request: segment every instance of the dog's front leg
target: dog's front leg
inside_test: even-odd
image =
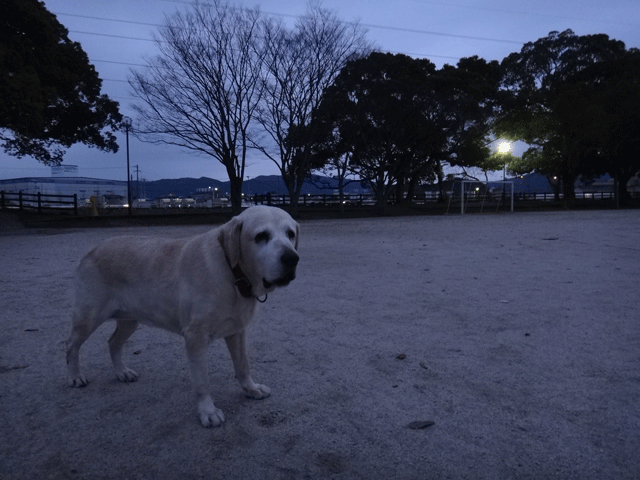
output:
[[[215,406],[211,397],[207,365],[207,354],[209,342],[205,340],[199,335],[192,335],[185,332],[185,341],[188,360],[190,368],[192,381],[197,400],[197,406],[201,424],[205,427],[212,427],[221,425],[225,419],[222,411]]]
[[[235,368],[236,376],[239,381],[241,386],[248,397],[256,399],[262,399],[270,396],[270,390],[267,386],[255,383],[250,374],[250,368],[246,345],[246,340],[245,331],[224,338],[226,343]]]

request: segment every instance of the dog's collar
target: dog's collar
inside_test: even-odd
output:
[[[252,285],[238,264],[237,266],[232,267],[231,270],[233,274],[235,279],[234,283],[238,290],[241,295],[245,298],[254,298],[262,303],[266,302],[267,298],[266,293],[264,299],[259,298],[254,296],[252,290]]]
[[[239,265],[237,265],[231,269],[235,279],[234,283],[238,289],[241,295],[246,298],[250,298],[253,296],[252,289],[252,285],[242,270]]]

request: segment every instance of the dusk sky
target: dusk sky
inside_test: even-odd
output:
[[[523,44],[545,36],[551,31],[571,29],[578,35],[604,33],[632,47],[640,48],[640,2],[633,0],[537,0],[527,2],[516,2],[505,0],[399,0],[391,1],[369,0],[324,0],[322,6],[336,11],[340,19],[346,21],[358,20],[368,31],[367,38],[381,51],[406,54],[416,58],[428,58],[439,67],[446,63],[455,64],[460,58],[476,55],[488,60],[501,60],[510,53],[520,50]],[[131,106],[135,101],[127,81],[131,69],[144,69],[144,59],[156,55],[156,48],[151,35],[164,21],[164,15],[187,7],[191,2],[171,0],[45,0],[45,5],[69,31],[69,38],[80,43],[103,81],[102,91],[118,102],[122,113],[134,117]],[[211,157],[197,156],[174,147],[153,145],[141,142],[130,134],[130,157],[132,168],[139,165],[140,177],[148,180],[202,176],[228,180],[221,164]],[[82,146],[74,146],[66,154],[64,164],[78,165],[78,176],[126,180],[126,158],[124,133],[118,133],[120,149],[117,154],[108,154]],[[50,176],[50,170],[32,158],[17,159],[0,152],[0,179],[36,176]],[[304,13],[307,3],[303,0],[265,0],[241,4],[252,7],[257,5],[267,14],[280,16],[292,25],[296,16]],[[275,164],[255,153],[249,158],[246,173],[251,178],[261,175],[278,173]]]

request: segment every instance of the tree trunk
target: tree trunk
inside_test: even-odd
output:
[[[293,218],[297,217],[299,209],[299,199],[302,186],[302,181],[298,177],[297,172],[285,171],[281,169],[282,177],[289,195],[289,204],[288,209],[290,214]]]
[[[402,204],[404,200],[404,191],[405,179],[403,175],[399,176],[396,183],[395,194],[396,195],[394,204],[398,205]]]
[[[618,206],[622,205],[623,206],[629,204],[630,196],[627,190],[627,184],[634,174],[628,173],[619,173],[617,176],[618,184],[617,186],[618,190],[616,193],[618,201]]]
[[[575,204],[575,175],[566,173],[562,175],[563,202],[565,208],[569,208]]]
[[[436,173],[438,181],[439,195],[439,202],[446,203],[448,199],[444,184],[444,174],[440,162],[437,163]]]
[[[413,203],[413,200],[418,183],[420,179],[420,176],[416,174],[410,179],[405,200],[405,203],[409,205]]]
[[[230,174],[230,196],[232,211],[232,215],[235,216],[240,214],[242,210],[242,187],[243,179],[235,176],[232,179]]]
[[[379,194],[377,200],[376,207],[378,215],[382,216],[386,215],[387,209],[387,201],[386,197],[383,192],[379,192]]]
[[[386,214],[387,206],[387,199],[391,189],[386,188],[384,180],[384,171],[379,172],[373,183],[372,181],[372,187],[375,183],[374,191],[376,195],[376,207],[378,214],[382,216]]]

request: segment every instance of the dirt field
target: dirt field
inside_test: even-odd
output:
[[[314,478],[359,479],[639,479],[640,470],[640,211],[634,210],[332,220],[302,221],[299,276],[289,287],[269,296],[248,336],[255,380],[271,387],[271,397],[260,401],[243,398],[223,341],[210,349],[210,369],[216,405],[224,411],[227,421],[221,429],[202,429],[197,416],[181,337],[142,326],[125,347],[128,364],[142,375],[137,383],[119,384],[112,371],[106,342],[114,325],[104,324],[81,349],[81,362],[91,383],[81,390],[67,387],[63,343],[70,329],[71,283],[74,265],[81,255],[100,240],[122,234],[182,237],[205,231],[207,226],[153,227],[43,231],[24,230],[6,218],[0,225],[0,479],[295,479]]]

